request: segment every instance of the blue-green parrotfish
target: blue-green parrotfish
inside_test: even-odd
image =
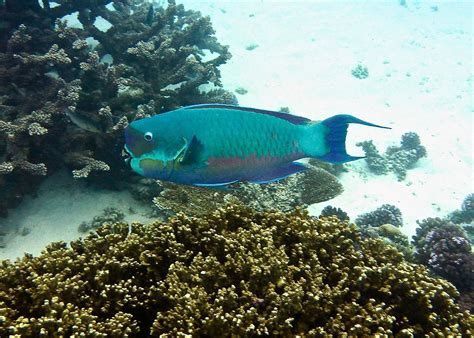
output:
[[[366,122],[350,115],[336,115],[319,122],[290,114],[223,104],[200,104],[186,107],[131,122],[125,130],[125,145],[124,149],[131,167],[137,173],[146,177],[183,184],[199,186],[224,186],[238,182],[269,183],[307,169],[304,165],[295,161],[304,158],[314,158],[333,163],[342,163],[362,158],[351,156],[346,153],[345,142],[348,124],[352,123],[381,128],[389,128]]]

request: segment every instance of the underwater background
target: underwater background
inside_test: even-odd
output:
[[[472,244],[474,212],[473,123],[473,3],[444,1],[156,1],[151,4],[140,0],[90,1],[0,1],[0,259],[16,260],[27,253],[38,257],[50,242],[91,238],[79,245],[52,245],[36,262],[30,255],[21,263],[5,262],[0,277],[0,333],[34,336],[39,332],[90,332],[90,322],[98,323],[97,332],[111,336],[159,334],[317,334],[347,332],[354,334],[405,333],[472,334],[474,325],[472,314],[474,271]],[[129,121],[199,103],[225,103],[284,112],[320,121],[337,114],[348,114],[393,129],[389,130],[350,125],[346,144],[348,154],[368,157],[340,166],[313,160],[305,161],[311,170],[268,185],[243,184],[239,189],[228,191],[185,186],[143,178],[132,172],[120,156],[124,142],[123,131]],[[88,262],[74,260],[89,251],[90,270],[107,266],[107,255],[127,263],[111,277],[94,277],[98,289],[120,279],[110,299],[118,298],[117,305],[103,304],[102,315],[91,310],[86,321],[80,309],[94,309],[95,299],[67,308],[79,317],[62,316],[75,276],[54,277],[72,261],[70,271],[81,271]],[[48,314],[21,312],[22,304],[31,301],[7,285],[32,283],[32,279],[14,274],[21,267],[52,280],[44,290],[60,288],[59,295],[34,295],[34,303]],[[317,290],[316,274],[331,288],[340,280],[359,280],[345,286],[351,294],[325,291],[334,307],[324,313],[325,301],[304,303]],[[82,318],[78,329],[47,324],[47,316],[67,322]],[[408,304],[417,304],[426,318],[411,318]],[[203,305],[221,297],[234,300],[211,309]],[[143,286],[140,281],[171,278],[164,284]],[[360,276],[347,276],[357,260],[361,265]],[[348,246],[329,236],[332,232],[356,244]],[[189,296],[198,303],[191,313],[185,312]],[[139,312],[152,308],[151,318],[137,319]],[[308,210],[289,215],[268,212],[274,209],[287,213],[299,208]],[[239,262],[246,262],[241,275],[231,275],[226,269],[240,271]],[[170,223],[159,223],[180,212],[186,213]],[[157,298],[158,305],[144,298],[147,290]],[[295,285],[281,277],[295,272]],[[205,317],[214,312],[223,317],[216,322]],[[383,287],[400,295],[384,298]],[[373,277],[368,271],[390,271],[386,275]],[[261,243],[255,249],[244,231]],[[224,265],[227,249],[236,255]],[[376,291],[364,289],[361,275]],[[203,276],[208,273],[219,275],[209,283]],[[313,319],[303,309],[322,312]],[[343,310],[351,302],[359,303],[357,309]],[[195,285],[212,283],[218,291]],[[21,332],[22,315],[30,321]],[[384,319],[374,319],[379,311],[386,312]],[[9,293],[22,300],[13,305]],[[55,296],[65,303],[53,307]],[[52,268],[48,254],[59,264]],[[111,330],[120,322],[124,331]],[[257,282],[239,287],[246,279]],[[235,229],[232,222],[241,226],[243,234]],[[268,279],[275,289],[268,294]],[[240,241],[246,250],[234,249]],[[286,309],[276,315],[271,308]],[[147,268],[135,272],[138,263]],[[99,228],[99,235],[86,236]],[[106,242],[110,251],[99,249]],[[193,282],[181,277],[189,273]],[[138,236],[126,236],[129,229]],[[394,286],[406,277],[406,284]],[[380,281],[392,281],[390,288]]]

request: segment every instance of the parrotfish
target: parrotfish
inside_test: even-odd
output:
[[[137,173],[146,177],[188,185],[218,187],[240,182],[267,183],[304,171],[307,167],[296,161],[303,158],[314,158],[333,163],[343,163],[365,157],[347,155],[345,143],[349,123],[381,128],[389,128],[367,122],[350,115],[336,115],[319,122],[291,114],[223,104],[200,104],[186,107],[131,122],[125,130],[125,141],[124,152],[131,167]]]

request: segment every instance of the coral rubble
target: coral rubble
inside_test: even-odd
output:
[[[141,0],[128,1],[114,0],[64,1],[41,0],[42,6],[36,1],[20,1],[8,0],[0,4],[0,130],[0,210],[4,211],[28,191],[32,190],[45,175],[65,166],[72,170],[77,179],[91,176],[112,177],[115,182],[126,179],[128,174],[123,170],[120,155],[122,132],[128,121],[150,114],[155,114],[184,105],[208,102],[235,103],[235,95],[221,89],[219,66],[230,58],[229,48],[217,42],[209,17],[204,17],[198,12],[186,10],[172,0],[160,8]],[[79,24],[69,27],[63,16],[76,14]],[[111,25],[106,31],[96,23],[103,19]],[[215,85],[215,89],[206,92],[199,88],[203,84]]]
[[[384,154],[380,154],[372,141],[365,141],[357,143],[357,146],[362,147],[366,157],[366,162],[370,171],[378,175],[387,174],[390,170],[396,175],[399,181],[402,181],[407,176],[407,170],[411,168],[416,164],[418,160],[427,155],[426,149],[421,144],[419,136],[413,132],[409,132],[402,135],[401,146],[391,146],[387,148]]]
[[[449,282],[431,277],[424,267],[406,262],[398,252],[375,239],[361,240],[355,227],[334,218],[313,219],[301,211],[285,214],[278,212],[259,213],[238,205],[229,205],[201,218],[178,215],[167,223],[158,222],[145,226],[138,224],[117,224],[103,226],[83,240],[72,242],[69,249],[64,243],[51,244],[39,257],[26,256],[15,263],[3,262],[0,271],[0,335],[37,336],[92,336],[105,337],[177,335],[213,336],[294,335],[323,336],[341,334],[357,336],[376,335],[400,336],[423,335],[442,336],[473,335],[474,317],[467,312],[462,312],[454,301],[459,294]]]
[[[159,183],[163,189],[153,200],[158,215],[167,217],[181,211],[194,215],[204,214],[214,210],[216,206],[230,199],[240,201],[257,210],[277,209],[283,211],[289,211],[298,206],[305,207],[311,204],[329,200],[340,194],[344,190],[335,176],[322,169],[309,165],[309,169],[280,181],[268,184],[254,184],[246,183],[231,187],[229,190],[218,190],[206,188],[184,186],[166,182]]]

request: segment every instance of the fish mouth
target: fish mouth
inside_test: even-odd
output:
[[[124,161],[127,165],[130,165],[131,160],[132,156],[131,152],[128,150],[126,144],[122,149],[121,155]]]

